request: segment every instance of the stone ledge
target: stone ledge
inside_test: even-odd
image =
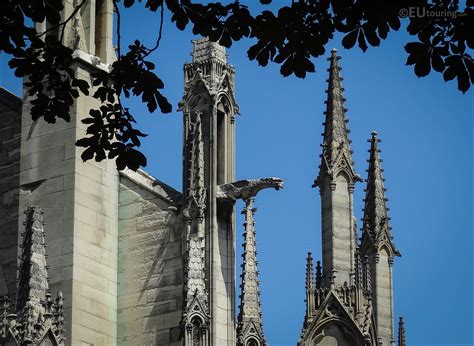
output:
[[[140,187],[152,193],[158,197],[170,203],[174,206],[178,207],[182,202],[182,194],[174,189],[168,185],[162,182],[146,172],[142,170],[133,171],[129,169],[125,169],[122,171],[120,171],[120,176],[126,178]]]

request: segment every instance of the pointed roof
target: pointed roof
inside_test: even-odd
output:
[[[328,293],[318,308],[314,319],[310,324],[303,332],[300,338],[302,340],[310,340],[314,337],[316,332],[320,331],[322,325],[329,324],[335,322],[339,324],[342,322],[346,327],[346,332],[351,334],[351,339],[353,339],[356,344],[362,344],[364,337],[372,332],[373,328],[371,316],[372,316],[371,304],[369,302],[366,307],[368,308],[364,313],[364,320],[356,320],[352,314],[334,289],[328,289]]]
[[[44,229],[43,213],[40,207],[29,207],[26,213],[25,231],[23,238],[21,261],[19,272],[19,279],[17,297],[17,310],[20,312],[27,307],[27,302],[31,303],[31,308],[37,311],[42,311],[42,302],[48,290],[48,282],[45,249],[46,245],[44,237],[45,234]]]
[[[244,225],[245,229],[244,234],[244,251],[243,255],[241,292],[240,299],[241,297],[240,310],[238,318],[237,338],[242,344],[246,344],[245,341],[248,336],[245,332],[248,330],[247,326],[251,323],[254,327],[254,336],[260,334],[259,345],[267,345],[263,333],[263,327],[262,314],[260,306],[260,295],[257,262],[257,254],[256,247],[254,214],[256,210],[253,206],[254,198],[249,198],[245,200],[246,205],[241,213],[245,215],[245,220]]]
[[[399,317],[398,330],[398,346],[406,346],[406,338],[405,333],[404,322],[403,317]]]
[[[386,205],[387,199],[385,195],[384,179],[382,174],[383,170],[381,166],[380,150],[377,143],[381,142],[376,131],[372,131],[371,138],[367,141],[371,143],[370,151],[368,174],[366,181],[367,184],[366,189],[362,233],[363,231],[363,243],[365,238],[370,238],[373,244],[378,246],[382,243],[386,243],[391,249],[393,255],[400,255],[393,243],[391,235],[391,228],[389,225],[388,209]]]
[[[337,50],[333,48],[331,55],[327,60],[330,61],[328,85],[325,116],[322,150],[320,170],[318,178],[315,181],[315,186],[319,186],[323,175],[326,173],[332,176],[341,168],[340,165],[346,165],[345,169],[351,178],[355,181],[359,180],[359,176],[355,173],[352,158],[352,152],[350,148],[349,131],[347,125],[347,120],[345,114],[347,110],[344,105],[345,99],[343,93],[344,89],[342,86],[342,78],[340,74],[341,67],[339,65],[340,58],[337,54]]]
[[[52,345],[64,345],[64,329],[63,302],[62,293],[59,291],[55,303],[51,298],[51,292],[48,286],[46,258],[45,249],[46,245],[44,228],[43,213],[40,207],[29,207],[26,212],[25,232],[23,234],[22,253],[18,276],[17,299],[14,312],[7,296],[3,300],[3,306],[0,310],[0,344],[9,344],[10,340],[16,344],[41,344],[46,337]]]
[[[315,285],[313,267],[313,260],[311,252],[308,252],[307,258],[306,269],[306,281],[305,279],[306,287],[306,319],[310,318],[314,313],[315,308],[314,301],[314,295]]]

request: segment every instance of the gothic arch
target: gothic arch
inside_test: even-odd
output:
[[[335,176],[334,179],[336,182],[343,182],[349,184],[350,180],[349,176],[350,176],[349,172],[347,170],[343,169],[340,169],[336,171],[334,175]],[[342,179],[344,180],[341,180]]]
[[[312,331],[308,339],[309,341],[308,346],[314,346],[318,345],[325,346],[363,346],[364,342],[360,332],[352,326],[352,324],[342,319],[336,317],[327,319]]]
[[[385,235],[384,239],[378,244],[377,249],[377,253],[379,253],[381,257],[383,256],[389,259],[392,258],[397,255],[396,250],[394,251],[393,247],[389,240],[388,235]]]
[[[246,341],[245,346],[261,346],[260,343],[254,338],[252,337],[250,338]]]
[[[216,100],[217,100],[216,104],[217,110],[226,114],[226,115],[231,117],[235,115],[235,112],[234,105],[231,99],[228,94],[228,91],[222,91],[217,94]]]
[[[217,96],[216,109],[216,121],[217,141],[216,145],[217,153],[217,185],[228,183],[228,173],[231,168],[229,160],[229,151],[231,151],[232,142],[231,133],[233,132],[231,128],[233,125],[233,106],[228,96],[224,91]]]

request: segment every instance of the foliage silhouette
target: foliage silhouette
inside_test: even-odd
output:
[[[245,5],[237,1],[227,4],[216,2],[202,4],[187,0],[144,0],[146,10],[160,13],[160,26],[155,47],[147,48],[138,39],[122,55],[120,44],[120,10],[113,0],[118,20],[117,36],[118,42],[118,60],[112,64],[109,74],[103,71],[94,73],[92,86],[76,77],[72,68],[73,50],[62,45],[66,23],[90,0],[83,0],[65,21],[61,22],[62,0],[38,1],[8,0],[0,2],[0,50],[13,56],[8,65],[14,69],[16,77],[26,77],[29,95],[33,97],[31,113],[33,120],[43,117],[46,122],[53,123],[59,118],[69,121],[71,106],[80,93],[93,96],[102,102],[100,109],[93,109],[83,122],[88,125],[86,138],[79,139],[76,144],[85,148],[81,156],[84,161],[94,158],[98,161],[115,158],[118,169],[130,168],[134,170],[146,165],[146,157],[139,151],[140,137],[147,136],[133,127],[135,120],[129,109],[122,106],[121,97],[140,97],[151,113],[159,108],[162,113],[171,113],[171,106],[162,92],[165,83],[155,74],[155,65],[146,58],[159,47],[165,10],[171,12],[171,21],[180,31],[191,25],[194,34],[204,36],[227,47],[244,38],[256,41],[248,50],[248,58],[263,66],[273,62],[281,65],[280,70],[283,76],[294,75],[301,78],[317,69],[311,59],[325,54],[325,47],[336,32],[344,33],[342,45],[349,49],[356,45],[365,52],[371,46],[378,46],[391,32],[401,29],[401,19],[408,19],[407,32],[417,39],[404,45],[408,55],[406,65],[414,65],[414,73],[421,78],[434,71],[442,74],[445,81],[456,79],[458,89],[464,94],[474,82],[474,63],[471,55],[474,47],[474,0],[467,0],[461,9],[457,0],[403,0],[399,1],[377,0],[294,0],[274,12],[264,9],[272,0],[260,0],[262,11],[254,17]],[[27,22],[40,23],[46,20],[50,23],[50,29],[40,34]],[[137,0],[123,0],[124,9],[137,5]]]

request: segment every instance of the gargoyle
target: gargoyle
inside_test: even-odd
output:
[[[283,179],[278,178],[269,177],[271,178],[254,179],[248,180],[242,180],[218,186],[217,195],[218,198],[225,198],[234,201],[238,199],[248,199],[256,196],[259,191],[265,189],[269,188],[273,188],[279,190],[283,188]]]

